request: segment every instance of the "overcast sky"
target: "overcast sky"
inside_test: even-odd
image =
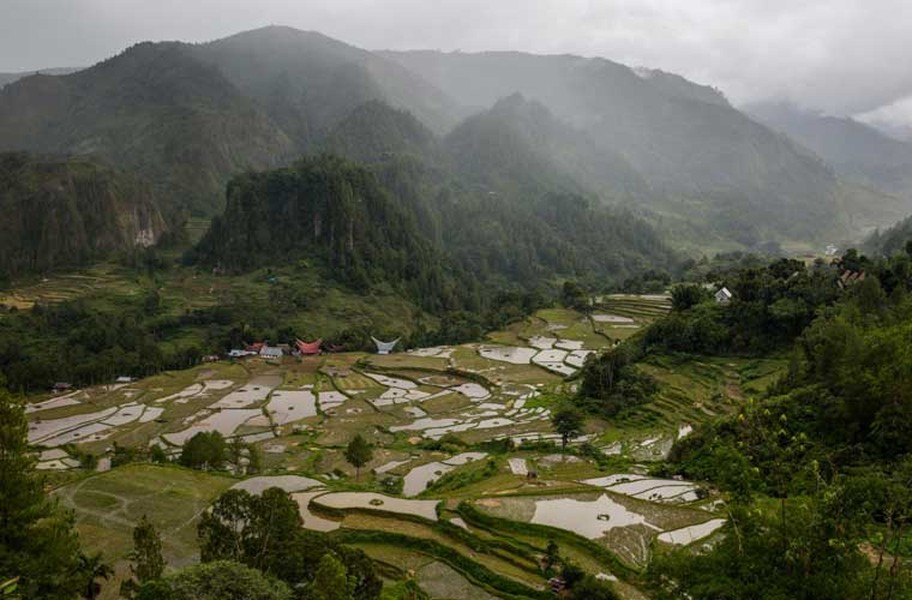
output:
[[[318,31],[367,49],[515,50],[602,56],[633,66],[660,68],[720,88],[736,103],[775,98],[836,114],[862,114],[887,106],[912,108],[912,0],[205,0],[0,0],[0,72],[59,66],[83,66],[99,61],[140,40],[204,41],[273,23]]]

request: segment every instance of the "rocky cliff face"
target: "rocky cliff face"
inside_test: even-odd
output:
[[[166,230],[166,224],[155,198],[150,190],[134,178],[89,159],[44,159],[21,153],[0,154],[0,210],[5,216],[0,222],[0,273],[10,277],[85,264],[89,261],[155,244]]]

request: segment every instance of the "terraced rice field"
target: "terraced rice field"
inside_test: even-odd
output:
[[[667,299],[612,296],[601,299],[591,315],[553,308],[490,336],[486,343],[424,349],[382,357],[362,354],[337,354],[271,363],[255,359],[240,363],[217,363],[118,386],[101,386],[58,396],[36,397],[29,408],[32,442],[43,446],[41,468],[67,471],[78,466],[66,443],[100,455],[113,444],[165,446],[172,454],[194,432],[214,430],[252,442],[263,454],[267,472],[245,481],[169,468],[133,466],[79,480],[56,491],[63,502],[77,511],[81,532],[117,560],[127,551],[129,528],[142,509],[151,511],[167,533],[167,553],[179,564],[195,557],[194,524],[199,513],[218,493],[235,485],[256,493],[275,484],[291,492],[307,526],[356,545],[403,574],[409,570],[432,597],[477,599],[498,598],[517,585],[536,598],[547,584],[535,561],[553,536],[564,553],[589,572],[614,577],[620,597],[640,600],[635,576],[657,548],[710,540],[722,522],[712,493],[696,483],[652,479],[637,471],[605,471],[589,458],[561,455],[557,449],[519,448],[506,456],[470,446],[496,439],[560,442],[550,425],[551,392],[568,390],[588,353],[612,347],[618,331],[632,332],[667,311]],[[677,438],[685,436],[701,421],[735,408],[744,398],[762,391],[783,369],[783,361],[691,359],[653,359],[639,365],[660,382],[659,398],[573,441],[590,441],[623,464],[633,465],[661,459]],[[358,480],[342,449],[357,432],[375,445],[375,455]]]

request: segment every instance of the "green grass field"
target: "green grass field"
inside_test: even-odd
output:
[[[127,555],[132,548],[132,529],[142,516],[146,515],[162,535],[164,557],[171,567],[176,568],[189,563],[197,558],[196,525],[200,515],[218,495],[230,487],[235,481],[220,475],[208,474],[175,467],[164,467],[148,465],[130,465],[104,473],[90,476],[55,490],[54,494],[63,506],[74,511],[77,527],[82,543],[88,550],[102,552],[106,560],[115,564],[117,574],[116,579],[104,586],[104,598],[116,598],[117,581],[127,574]]]

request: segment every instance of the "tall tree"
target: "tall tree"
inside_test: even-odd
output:
[[[204,469],[211,468],[218,469],[226,462],[227,445],[221,433],[214,431],[212,432],[200,432],[191,437],[184,445],[179,460],[180,464],[187,467]]]
[[[198,529],[202,562],[217,560],[232,560],[270,573],[281,567],[302,525],[299,507],[288,494],[279,488],[268,488],[259,497],[242,490],[229,490],[217,500],[210,511],[202,516]]]
[[[557,410],[552,416],[551,421],[556,432],[560,434],[562,445],[562,451],[565,451],[567,443],[572,439],[580,435],[584,424],[584,416],[580,410],[570,405],[565,405]]]
[[[75,598],[84,590],[86,571],[72,516],[62,511],[45,493],[42,482],[33,469],[34,458],[29,452],[27,442],[28,425],[22,403],[0,386],[0,582],[18,577],[18,592],[25,598],[60,600]]]
[[[148,581],[159,579],[164,571],[165,563],[162,553],[162,544],[160,536],[157,530],[144,513],[133,532],[133,541],[134,547],[129,556],[131,561],[130,570],[133,578],[124,582],[121,586],[121,593],[128,596],[132,596],[138,586]]]
[[[165,578],[144,583],[139,589],[136,600],[290,600],[293,596],[287,585],[271,578],[257,570],[238,563],[226,561],[218,561],[190,566]]]
[[[360,469],[373,459],[373,448],[360,434],[356,434],[348,444],[345,451],[345,457],[348,462],[356,468],[356,481],[360,480]]]
[[[328,552],[320,560],[311,589],[310,597],[314,600],[353,600],[353,586],[344,564]]]
[[[587,292],[577,282],[568,280],[564,282],[561,292],[561,300],[565,307],[572,308],[582,311],[589,310],[589,298]]]

